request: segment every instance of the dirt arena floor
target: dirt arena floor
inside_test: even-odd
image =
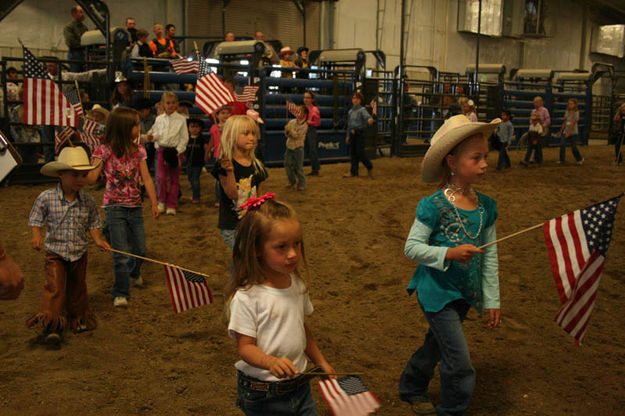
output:
[[[109,292],[113,276],[111,255],[89,247],[88,281],[91,306],[100,320],[97,330],[81,334],[67,333],[61,350],[51,350],[37,342],[38,331],[25,328],[24,321],[37,310],[43,278],[43,255],[31,249],[27,220],[32,201],[46,186],[17,186],[0,188],[0,240],[25,273],[26,287],[18,301],[0,302],[0,414],[6,415],[237,415],[234,363],[238,359],[234,340],[228,338],[222,318],[223,298],[219,294],[228,275],[229,252],[218,233],[212,176],[202,175],[203,203],[190,205],[188,179],[181,178],[184,196],[177,216],[153,219],[145,207],[148,256],[207,273],[215,295],[215,304],[174,315],[161,265],[146,264],[142,270],[147,287],[133,290],[128,309],[114,309]],[[363,378],[382,401],[379,415],[409,415],[409,407],[398,399],[397,383],[405,362],[422,341],[427,326],[414,298],[404,292],[416,265],[403,256],[403,248],[419,199],[435,190],[420,181],[420,159],[386,158],[375,160],[375,178],[342,179],[348,164],[323,165],[321,177],[310,177],[306,192],[286,191],[284,169],[272,169],[264,190],[276,192],[280,199],[294,205],[303,224],[311,277],[311,296],[316,310],[309,323],[325,356],[337,371],[364,372]],[[541,229],[500,244],[499,251],[503,323],[498,330],[487,330],[485,318],[472,311],[465,326],[478,381],[469,415],[622,415],[625,408],[625,322],[623,318],[625,286],[625,218],[619,214],[589,329],[582,348],[552,321],[559,302]],[[584,147],[585,165],[556,165],[557,149],[546,149],[543,167],[519,167],[521,152],[512,152],[513,168],[499,172],[492,169],[478,189],[496,199],[499,207],[498,234],[502,236],[611,197],[625,190],[625,167],[611,167],[612,147]],[[330,414],[315,385],[313,390],[321,415]],[[438,375],[431,385],[430,394],[435,404],[440,398]],[[491,166],[496,163],[496,153],[490,153]],[[102,191],[92,191],[100,203]]]

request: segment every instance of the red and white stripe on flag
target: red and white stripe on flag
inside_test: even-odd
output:
[[[93,153],[100,143],[100,137],[96,133],[99,127],[99,123],[93,120],[89,119],[85,119],[80,134],[81,141],[87,145]]]
[[[66,127],[60,132],[55,132],[55,153],[58,154],[61,149],[61,147],[65,143],[71,140],[71,136],[72,137],[74,133],[74,129],[70,127]]]
[[[178,267],[170,265],[164,265],[165,272],[172,301],[173,309],[176,314],[187,310],[193,308],[212,303],[212,296],[205,279],[201,278],[202,282],[190,281],[185,275],[186,273]]]
[[[23,123],[29,125],[43,125],[66,126],[76,127],[78,124],[78,116],[58,87],[54,81],[49,79],[35,78],[24,78],[24,112]]]
[[[300,112],[300,108],[294,103],[290,101],[287,101],[286,104],[287,109],[295,118],[299,117]]]
[[[186,59],[176,59],[172,60],[169,60],[176,74],[179,75],[197,73],[199,66],[198,61],[190,61]]]
[[[258,91],[259,87],[260,86],[249,85],[243,86],[243,90],[241,94],[235,94],[235,97],[237,102],[251,102],[255,101],[256,97],[256,92]]]
[[[341,387],[336,379],[320,380],[319,385],[323,398],[328,404],[334,416],[365,416],[373,412],[380,407],[380,400],[369,390],[361,393],[348,395]]]
[[[195,98],[195,102],[206,114],[210,115],[220,107],[236,100],[235,99],[234,95],[230,89],[223,83],[217,74],[213,73],[209,73],[198,80],[196,85]]]

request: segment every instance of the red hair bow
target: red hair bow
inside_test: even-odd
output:
[[[260,207],[262,204],[268,200],[273,199],[275,198],[276,194],[272,192],[269,192],[264,195],[260,197],[256,198],[250,198],[245,202],[239,206],[239,209],[246,210],[248,210]]]

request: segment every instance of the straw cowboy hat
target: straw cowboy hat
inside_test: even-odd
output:
[[[55,177],[58,176],[58,172],[64,170],[72,170],[85,171],[94,169],[96,166],[91,165],[89,158],[85,150],[81,146],[75,147],[66,147],[62,149],[56,161],[52,161],[44,165],[40,171],[42,175]]]
[[[280,49],[279,56],[282,57],[287,54],[292,55],[296,52],[289,46],[286,46]]]
[[[88,111],[92,112],[96,112],[100,113],[106,117],[104,118],[108,118],[110,112],[99,104],[96,104]]]
[[[498,117],[489,123],[479,122],[472,122],[464,115],[458,115],[448,118],[441,127],[436,132],[431,140],[431,144],[422,162],[421,176],[425,182],[430,183],[439,181],[442,177],[444,170],[443,163],[445,156],[451,152],[455,146],[456,146],[466,138],[476,134],[482,134],[485,139],[493,132],[501,121]]]

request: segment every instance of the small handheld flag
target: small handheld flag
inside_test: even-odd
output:
[[[74,134],[74,129],[68,126],[64,128],[59,132],[55,132],[55,154],[58,154],[62,147],[67,141],[71,146],[71,138]]]
[[[338,379],[333,379],[321,380],[318,384],[324,399],[328,404],[334,416],[356,416],[367,415],[373,412],[380,407],[380,401],[366,385],[361,378],[355,375],[349,375]]]
[[[200,77],[196,83],[195,100],[196,105],[203,110],[206,114],[210,115],[220,107],[236,100],[232,92],[224,83],[216,73],[209,73]]]
[[[290,101],[287,101],[286,104],[287,109],[295,118],[299,117],[300,113],[300,108],[294,103]]]
[[[176,74],[179,75],[197,73],[199,69],[199,62],[194,60],[190,61],[187,59],[171,59],[170,62]]]
[[[203,276],[180,268],[173,265],[164,265],[166,277],[172,301],[174,312],[177,314],[189,309],[212,303],[212,296],[206,280]]]
[[[241,94],[236,94],[235,92],[235,97],[237,102],[251,102],[255,101],[256,97],[256,92],[258,91],[259,87],[260,86],[249,85],[243,86],[243,90]]]

